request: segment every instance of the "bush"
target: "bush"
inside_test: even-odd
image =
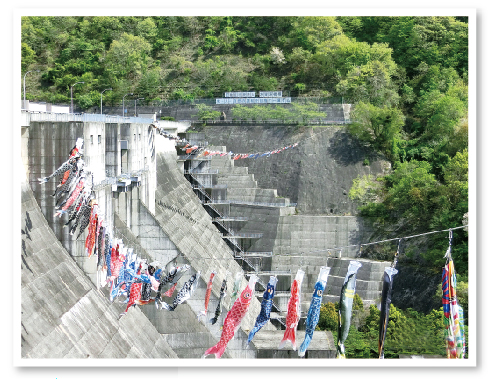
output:
[[[219,111],[214,111],[212,107],[205,104],[197,104],[197,110],[198,108],[197,117],[198,119],[204,121],[210,120],[219,117],[220,113]]]
[[[338,303],[327,302],[327,303],[321,305],[318,327],[321,330],[337,331],[338,327]]]

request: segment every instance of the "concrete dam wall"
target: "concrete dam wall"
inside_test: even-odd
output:
[[[218,341],[225,316],[232,306],[230,294],[235,276],[240,272],[249,277],[250,271],[244,272],[223,234],[215,225],[215,219],[205,210],[192,184],[185,179],[183,166],[173,141],[152,132],[147,123],[138,122],[65,122],[35,121],[22,128],[22,158],[29,184],[25,184],[25,193],[31,192],[38,220],[49,232],[50,243],[59,247],[83,276],[85,284],[113,313],[112,323],[118,328],[132,317],[141,317],[148,324],[153,344],[164,344],[163,358],[200,358],[203,352]],[[262,148],[272,143],[274,148],[300,140],[298,148],[264,159],[269,168],[266,176],[258,166],[252,173],[252,164],[222,159],[196,163],[190,167],[202,181],[208,180],[209,191],[223,202],[215,205],[231,221],[221,221],[245,237],[239,240],[245,251],[272,253],[267,258],[251,259],[263,284],[273,272],[290,273],[281,276],[278,283],[282,292],[275,297],[277,307],[282,310],[272,317],[284,321],[291,278],[299,267],[307,268],[303,286],[304,318],[320,265],[332,266],[329,289],[323,301],[336,301],[348,262],[356,255],[354,251],[331,255],[326,253],[311,254],[315,250],[355,243],[366,238],[368,231],[359,218],[339,215],[339,210],[353,211],[352,204],[337,206],[336,193],[331,189],[327,195],[330,202],[325,208],[321,204],[323,200],[313,188],[323,177],[323,168],[317,169],[318,178],[306,179],[311,173],[301,166],[314,158],[306,153],[308,144],[314,155],[324,152],[309,141],[315,138],[329,148],[342,132],[337,128],[331,128],[320,135],[311,129],[295,131],[286,127],[250,130],[248,136],[241,130],[237,144],[247,139],[247,144],[232,146],[233,151]],[[198,270],[201,275],[195,295],[173,312],[163,312],[150,305],[133,308],[120,321],[117,316],[125,309],[125,304],[108,302],[108,288],[96,289],[96,259],[85,257],[84,248],[86,231],[77,239],[63,227],[66,218],[53,218],[55,179],[41,186],[37,179],[49,175],[66,160],[67,155],[79,136],[85,140],[84,160],[94,175],[94,192],[106,224],[114,235],[148,261],[188,263],[191,268],[181,280],[181,284]],[[278,352],[262,339],[271,334],[274,340],[283,333],[276,322],[265,324],[262,336],[256,335],[256,342],[246,347],[247,337],[259,312],[262,287],[258,285],[249,310],[222,358],[295,358],[297,353],[290,350]],[[377,299],[384,264],[363,260],[364,270],[358,278],[358,293],[365,299]],[[329,332],[316,333],[308,352],[310,358],[332,357],[333,341]],[[374,168],[379,173],[384,167],[380,160],[367,167],[355,157],[352,163],[337,157],[339,166],[351,176]],[[42,295],[31,290],[25,291],[26,303],[30,302],[29,317],[32,328],[37,328],[38,312],[42,312]],[[196,314],[202,310],[206,287],[211,271],[217,271],[212,290],[207,320],[199,321]],[[220,286],[225,277],[228,284],[228,295],[224,298],[222,313],[215,326],[208,323],[218,301]],[[79,312],[75,305],[85,295],[80,290],[59,313],[58,317]],[[25,346],[56,345],[43,336],[31,343],[31,335],[23,335]],[[46,263],[51,261],[52,248],[44,252],[41,244],[31,243],[29,253],[35,256],[40,248]],[[347,181],[337,179],[331,186],[347,189]],[[99,306],[84,301],[84,312]],[[136,356],[153,357],[154,352],[143,351]],[[280,159],[289,172],[273,171],[280,167]],[[22,266],[22,277],[29,275],[29,268]],[[120,351],[113,351],[114,357],[125,357]],[[166,126],[176,132],[181,131],[170,123]],[[231,150],[221,139],[221,148]],[[33,241],[42,237],[40,228]],[[208,175],[213,169],[218,170],[218,175]],[[326,212],[331,203],[336,211]],[[50,356],[49,348],[45,348],[44,357]],[[239,288],[243,290],[248,282],[244,280]],[[106,356],[100,353],[91,353],[93,357]],[[30,352],[23,357],[32,357],[34,353]],[[270,143],[261,140],[269,137]]]
[[[23,216],[22,317],[22,358],[46,357],[101,358],[200,358],[205,350],[217,343],[225,317],[231,306],[230,294],[236,273],[243,271],[202,205],[178,167],[174,142],[150,132],[144,124],[134,124],[32,121],[22,128],[22,160],[26,171],[21,212]],[[118,317],[125,309],[125,304],[108,301],[108,288],[97,289],[96,259],[85,257],[84,250],[85,232],[77,239],[63,228],[66,218],[53,218],[55,179],[41,186],[37,179],[51,174],[64,162],[76,139],[82,137],[85,142],[85,161],[94,174],[94,193],[104,218],[104,223],[113,235],[149,262],[156,260],[191,264],[191,270],[181,279],[182,283],[198,270],[201,274],[197,289],[192,298],[172,312],[159,311],[152,305],[131,308],[125,317]],[[246,346],[247,337],[260,310],[257,289],[248,312],[222,358],[287,357],[287,348],[280,356],[267,346],[260,350],[253,344]],[[333,347],[320,342],[330,340],[329,332],[323,332],[309,347],[311,357],[319,358],[330,354]],[[207,319],[199,322],[196,314],[202,310],[206,284],[212,270],[217,271],[211,295]],[[225,277],[228,282],[228,295],[223,302],[221,315],[214,326],[207,322],[216,308],[221,283]],[[281,333],[272,323],[268,323],[262,331]],[[247,281],[243,280],[239,290],[245,289]],[[128,342],[133,338],[140,340],[136,344]],[[48,289],[47,294],[37,288]]]
[[[178,352],[177,356],[168,344],[168,354],[159,357],[200,358],[204,351],[218,341],[224,317],[230,307],[229,299],[223,303],[222,315],[210,331],[205,324],[197,320],[196,315],[202,308],[206,284],[211,270],[216,269],[221,273],[220,282],[226,274],[230,283],[236,272],[241,269],[232,256],[208,218],[201,214],[199,218],[200,227],[193,230],[197,242],[204,247],[204,252],[191,244],[197,255],[193,257],[186,245],[180,245],[180,251],[173,242],[184,236],[184,242],[190,241],[188,228],[191,223],[186,219],[176,220],[171,217],[164,219],[163,225],[168,227],[177,225],[178,233],[170,230],[172,239],[164,232],[154,213],[162,213],[154,200],[156,191],[156,170],[151,168],[159,161],[161,188],[166,197],[160,196],[159,203],[166,201],[172,203],[178,199],[185,199],[185,203],[204,213],[203,209],[181,174],[168,183],[167,179],[172,175],[168,171],[176,169],[176,162],[164,164],[165,159],[175,160],[176,155],[173,143],[160,136],[152,136],[152,145],[147,125],[120,124],[98,125],[83,123],[72,123],[32,122],[22,130],[23,160],[29,173],[30,186],[35,188],[32,198],[39,207],[39,216],[50,229],[49,236],[60,242],[83,271],[83,275],[91,279],[91,286],[96,284],[96,259],[86,257],[83,250],[86,231],[77,239],[67,233],[67,228],[63,228],[64,219],[54,218],[54,199],[50,196],[55,190],[55,180],[41,186],[37,179],[49,175],[66,160],[67,155],[79,136],[85,140],[85,165],[94,172],[95,195],[104,217],[104,223],[113,233],[114,237],[121,238],[126,246],[133,247],[138,255],[151,261],[158,260],[166,263],[180,254],[179,263],[189,263],[193,268],[181,281],[186,281],[190,275],[197,271],[201,272],[199,287],[194,295],[194,308],[189,303],[181,305],[173,312],[165,312],[146,309],[146,316],[137,308],[137,313],[152,325],[151,332],[160,340],[168,340]],[[233,350],[240,356],[253,357],[253,348],[243,350],[242,342],[248,336],[239,330],[223,357],[234,358]],[[139,172],[141,178],[137,186],[130,185],[119,190],[119,182],[108,181],[106,174],[111,171],[119,174]],[[209,310],[214,308],[219,294],[220,284],[217,277]],[[114,322],[118,324],[118,316],[125,308],[124,304],[113,303]],[[251,310],[255,318],[259,310],[259,303],[255,298]],[[96,294],[107,303],[107,288]],[[37,311],[43,311],[34,307],[29,315],[33,320]],[[248,319],[242,324],[249,331],[252,320]],[[37,243],[35,239],[31,247],[36,252]],[[127,149],[123,149],[122,141],[127,141]],[[113,357],[122,357],[117,351]],[[246,281],[242,282],[241,291],[245,286]],[[25,293],[35,297],[35,292]],[[65,313],[73,311],[69,306]],[[131,308],[127,315],[134,313]],[[181,184],[187,187],[177,188]],[[47,357],[51,352],[45,351]]]

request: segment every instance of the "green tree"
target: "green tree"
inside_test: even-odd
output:
[[[113,41],[107,53],[106,62],[106,66],[112,68],[118,72],[118,76],[126,77],[134,81],[140,78],[143,74],[151,65],[151,57],[150,59],[151,46],[144,38],[132,35],[127,33],[123,33],[118,40]]]
[[[375,203],[379,201],[381,185],[378,179],[371,175],[372,174],[368,174],[361,177],[359,175],[357,178],[353,179],[353,183],[350,190],[348,194],[349,198],[356,201],[361,205],[365,205],[371,203]]]
[[[278,120],[284,123],[287,122],[291,122],[294,116],[293,115],[293,111],[289,108],[280,105],[276,105],[270,109],[269,114],[269,118],[271,119]]]
[[[236,30],[229,24],[224,29],[221,33],[219,37],[219,44],[224,52],[226,53],[230,53],[233,49],[238,40],[238,34]]]
[[[425,62],[428,66],[438,64],[444,67],[453,67],[461,75],[467,72],[468,52],[467,48],[468,28],[467,23],[454,17],[417,17],[413,16],[401,17],[341,17],[337,18],[347,36],[371,44],[378,42],[386,43],[393,49],[393,57],[396,62],[402,62],[402,66],[405,67],[408,77],[412,79],[416,74],[416,68],[421,62]]]
[[[158,32],[156,24],[152,18],[151,17],[147,17],[137,22],[136,29],[137,36],[144,38],[144,40],[150,43],[154,43]]]
[[[220,114],[220,112],[218,111],[213,110],[212,107],[209,106],[205,104],[197,104],[196,106],[198,110],[197,114],[197,118],[200,120],[205,121],[203,122],[217,118]]]
[[[352,113],[352,118],[354,121],[348,128],[351,134],[360,140],[369,144],[386,155],[390,160],[394,159],[393,154],[393,146],[394,139],[398,137],[404,123],[404,117],[400,110],[395,108],[381,108],[368,103],[359,102],[355,107]]]
[[[468,26],[466,23],[456,21],[454,17],[400,17],[394,19],[391,27],[381,39],[383,42],[387,42],[394,50],[394,57],[397,62],[402,62],[409,75],[413,76],[415,68],[423,61],[428,65],[440,64],[445,67],[453,67],[461,75],[467,72],[468,52],[467,48]]]
[[[442,141],[452,136],[455,127],[466,113],[466,107],[462,100],[454,97],[443,94],[438,90],[433,90],[420,97],[414,109],[416,114],[424,120],[425,130],[425,138],[436,141]]]
[[[35,62],[36,58],[36,54],[32,48],[28,45],[26,43],[22,43],[21,46],[21,53],[22,59],[21,57],[22,65],[22,72],[26,72],[29,66]]]
[[[161,70],[158,68],[154,68],[145,72],[141,77],[137,84],[136,93],[141,97],[145,97],[146,101],[157,98],[160,92],[160,89],[162,85],[161,80]]]
[[[318,118],[320,119],[326,117],[326,112],[319,112],[319,106],[317,103],[306,101],[308,102],[296,102],[292,103],[291,110],[295,117],[297,121],[300,120],[303,124],[307,124],[310,119],[314,119]]]
[[[356,103],[361,102],[367,102],[377,106],[392,107],[399,105],[399,96],[397,91],[391,78],[392,74],[392,67],[388,68],[383,62],[377,61],[370,61],[363,65],[353,69],[348,72],[345,78],[340,81],[336,86],[337,93],[345,97],[348,102]]]
[[[373,45],[349,39],[346,35],[341,34],[335,36],[329,40],[321,42],[317,47],[317,51],[313,60],[321,65],[325,75],[332,77],[336,76],[345,77],[347,73],[371,62],[376,61],[383,63],[386,70],[392,73],[396,69],[396,64],[392,58],[392,49],[385,44],[374,43]]]
[[[289,51],[292,48],[299,47],[309,51],[314,52],[318,44],[335,36],[342,34],[342,29],[338,22],[335,19],[335,17],[325,17],[310,16],[306,17],[299,17],[293,18],[291,30],[287,37],[287,42],[285,46]]]
[[[333,331],[337,332],[338,324],[338,312],[337,303],[328,302],[321,305],[318,327],[322,330],[326,330]]]

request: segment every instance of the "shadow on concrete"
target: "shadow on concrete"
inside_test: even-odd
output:
[[[344,166],[353,165],[359,162],[364,162],[366,158],[370,161],[381,159],[379,155],[361,141],[344,130],[338,130],[330,140],[330,145],[327,151],[330,156],[340,165]]]

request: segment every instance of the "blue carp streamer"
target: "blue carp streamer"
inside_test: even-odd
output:
[[[323,292],[325,289],[330,269],[330,267],[321,267],[317,282],[316,282],[306,321],[306,331],[305,338],[300,347],[298,353],[298,357],[303,357],[312,339],[314,331],[318,323],[320,314],[320,309],[322,300]]]
[[[257,316],[255,324],[248,337],[247,344],[251,342],[254,336],[269,320],[273,302],[272,300],[274,296],[276,283],[278,280],[275,276],[271,276],[269,281],[265,292],[263,295],[263,299],[261,305],[261,313]]]

